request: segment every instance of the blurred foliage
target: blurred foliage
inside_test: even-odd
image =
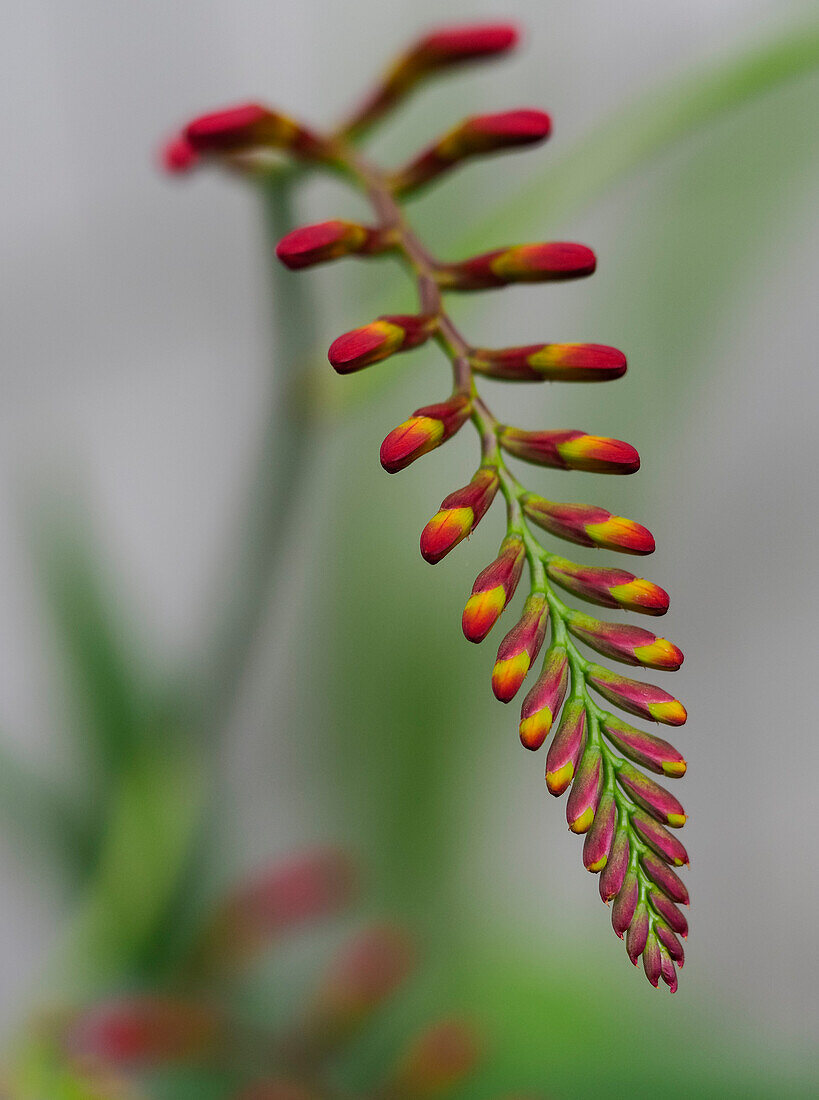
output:
[[[427,482],[408,476],[403,512],[395,506],[394,486],[354,444],[388,419],[397,395],[394,391],[352,412],[334,441],[346,456],[331,493],[332,563],[315,590],[323,629],[302,640],[312,662],[326,669],[323,696],[304,703],[307,720],[320,723],[333,783],[321,796],[333,800],[340,830],[373,866],[376,902],[398,907],[426,929],[435,965],[407,1002],[409,1014],[456,997],[483,1017],[492,1048],[492,1065],[462,1097],[494,1097],[511,1079],[551,1095],[811,1096],[809,1073],[783,1056],[746,1049],[718,1014],[696,1005],[659,1018],[649,1000],[595,991],[594,969],[583,980],[554,958],[535,966],[530,954],[466,935],[471,915],[456,906],[457,863],[470,840],[468,823],[458,822],[453,778],[481,748],[473,733],[483,701],[462,688],[475,680],[474,651],[461,644],[448,575],[412,561],[410,532],[424,516]],[[276,276],[282,370],[242,538],[227,568],[235,581],[202,668],[181,683],[152,683],[97,549],[74,528],[49,527],[37,560],[71,686],[84,789],[26,766],[0,741],[0,809],[27,850],[48,851],[75,887],[74,913],[43,992],[81,1002],[123,987],[162,988],[184,956],[200,915],[191,880],[210,860],[206,830],[216,814],[213,777],[219,762],[216,738],[250,650],[298,482],[308,464],[310,411],[289,372],[301,367],[302,281]],[[645,403],[665,408],[690,394],[707,362],[706,340],[713,341],[778,226],[799,208],[807,170],[814,161],[819,28],[813,23],[640,99],[503,202],[451,249],[463,253],[564,217],[662,154],[676,157],[674,183],[664,185],[624,250],[630,276],[594,304],[595,322],[623,328],[641,368],[642,408],[625,385],[607,406],[621,425],[667,434],[667,422],[649,430],[642,421]],[[18,1049],[18,1095],[46,1100],[92,1095],[33,1039]],[[373,1067],[410,1018],[401,1006],[357,1048],[348,1079]],[[153,1080],[151,1096],[224,1096],[219,1073],[187,1073]],[[289,182],[267,195],[271,234],[291,220]],[[376,372],[354,390],[356,400],[380,391],[389,375]],[[639,1059],[625,1059],[622,1046],[636,1031],[644,1037]],[[563,410],[579,409],[582,395],[560,396]]]

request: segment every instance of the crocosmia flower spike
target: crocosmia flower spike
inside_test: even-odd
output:
[[[544,332],[538,343],[480,347],[462,333],[448,311],[448,295],[525,284],[545,284],[588,277],[597,270],[598,258],[586,244],[569,241],[505,243],[467,257],[439,258],[420,240],[404,212],[404,200],[483,157],[496,157],[541,144],[552,132],[550,116],[534,106],[472,115],[394,167],[383,168],[360,154],[356,141],[422,84],[470,62],[502,56],[517,43],[517,29],[504,22],[432,29],[403,52],[359,107],[329,133],[319,133],[278,112],[252,103],[192,121],[164,151],[171,171],[182,171],[201,161],[223,163],[234,172],[259,173],[258,157],[272,150],[310,168],[331,170],[364,196],[372,209],[367,225],[336,218],[288,232],[276,250],[281,261],[294,271],[343,258],[396,259],[405,266],[417,293],[417,313],[383,316],[343,334],[330,344],[329,361],[339,374],[351,373],[427,343],[436,343],[451,370],[451,397],[423,406],[382,440],[379,460],[391,475],[441,446],[470,422],[477,438],[476,473],[464,487],[448,494],[420,537],[421,557],[434,566],[475,530],[496,499],[503,501],[506,527],[499,553],[477,578],[462,614],[463,634],[474,644],[486,638],[513,599],[526,569],[529,591],[501,643],[491,671],[491,691],[505,703],[524,690],[518,730],[521,743],[530,753],[545,749],[546,788],[554,797],[565,795],[569,830],[583,835],[583,865],[599,877],[600,898],[612,905],[612,925],[652,985],[676,986],[687,922],[679,907],[689,901],[677,872],[689,859],[677,833],[687,818],[678,798],[641,769],[672,781],[685,774],[685,759],[669,742],[625,721],[617,712],[648,722],[680,727],[686,720],[685,706],[665,688],[620,674],[592,656],[664,673],[680,668],[684,655],[674,642],[630,622],[610,622],[564,602],[563,594],[599,609],[657,617],[668,611],[668,594],[657,583],[616,565],[573,562],[555,541],[636,556],[652,554],[656,542],[647,527],[594,503],[567,501],[559,482],[577,471],[597,475],[634,474],[641,464],[634,446],[591,428],[503,424],[490,410],[477,385],[483,376],[509,382],[605,382],[626,372],[626,355],[607,344],[575,342],[573,332]],[[532,488],[522,485],[512,468],[518,461],[537,467]]]

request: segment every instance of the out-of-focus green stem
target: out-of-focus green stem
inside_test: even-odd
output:
[[[312,413],[304,377],[306,333],[311,333],[309,291],[305,280],[296,279],[275,261],[273,249],[278,240],[296,224],[293,209],[293,192],[298,183],[298,171],[282,170],[264,179],[260,185],[266,228],[266,246],[271,263],[271,295],[273,310],[273,369],[268,380],[267,411],[250,486],[244,505],[246,510],[235,546],[222,565],[224,604],[215,625],[215,643],[207,657],[202,685],[202,712],[207,731],[216,731],[228,714],[260,624],[279,553],[284,547],[307,464]]]

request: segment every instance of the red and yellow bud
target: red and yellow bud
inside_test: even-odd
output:
[[[641,862],[644,870],[649,877],[674,903],[689,905],[689,894],[685,885],[676,873],[669,867],[667,863],[650,852],[644,852],[641,856]]]
[[[518,36],[516,28],[509,23],[494,23],[442,28],[423,37],[393,64],[371,97],[358,112],[348,132],[355,133],[370,125],[424,79],[465,63],[500,56],[516,44]]]
[[[492,466],[481,466],[468,486],[454,492],[445,498],[440,509],[422,531],[420,542],[421,555],[429,564],[436,564],[473,531],[485,514],[492,502],[499,486],[498,470]]]
[[[471,400],[465,395],[456,394],[447,401],[417,409],[411,418],[390,432],[381,445],[380,456],[382,466],[388,473],[395,473],[405,468],[418,458],[439,446],[453,436],[471,415]]]
[[[657,773],[672,778],[682,777],[686,770],[686,763],[679,753],[666,741],[636,728],[612,715],[607,715],[602,723],[603,730],[608,739],[628,758]]]
[[[395,194],[405,196],[427,182],[440,176],[455,165],[476,156],[494,153],[510,148],[528,145],[541,141],[548,137],[551,129],[551,122],[548,115],[541,111],[532,109],[520,109],[488,115],[473,116],[465,120],[391,177],[391,185]]]
[[[533,432],[505,426],[498,436],[501,447],[518,458],[539,465],[562,469],[601,473],[631,473],[639,469],[640,461],[636,450],[628,444],[617,440],[590,435],[578,430],[545,431]]]
[[[628,678],[596,664],[591,664],[586,671],[587,682],[613,704],[628,712],[649,720],[675,726],[681,725],[686,721],[687,713],[681,702],[663,690],[653,685]]]
[[[367,325],[343,334],[334,341],[328,352],[329,361],[338,373],[348,374],[385,359],[397,352],[409,350],[419,346],[427,340],[435,329],[435,319],[426,316],[406,315],[385,315]]]
[[[684,660],[680,650],[666,639],[658,637],[643,628],[629,625],[603,622],[580,612],[572,611],[567,617],[566,622],[569,630],[577,638],[604,655],[624,663],[671,671],[678,669]]]
[[[668,986],[671,993],[676,993],[678,986],[678,980],[674,964],[666,950],[661,949],[661,976],[666,985]]]
[[[500,644],[492,675],[492,688],[496,698],[503,702],[510,702],[522,684],[541,648],[548,623],[549,609],[545,596],[540,593],[533,593],[526,600],[521,618]]]
[[[335,219],[293,230],[280,240],[276,248],[276,255],[285,266],[292,270],[297,270],[350,255],[368,256],[383,253],[391,244],[390,234],[383,230],[370,228],[353,222]]]
[[[486,637],[515,593],[525,561],[525,550],[523,541],[518,535],[508,535],[502,543],[499,554],[495,561],[483,570],[476,579],[462,616],[462,626],[465,637],[472,642],[479,643]]]
[[[602,787],[602,758],[599,748],[593,744],[588,744],[585,749],[573,783],[566,807],[567,822],[571,831],[580,834],[586,833],[593,823],[598,806]]]
[[[661,974],[661,948],[660,943],[653,929],[649,929],[642,953],[644,972],[651,985],[656,988],[658,986]]]
[[[250,103],[222,110],[198,117],[189,123],[182,134],[191,148],[198,154],[231,154],[247,152],[257,148],[280,149],[313,159],[326,159],[330,153],[327,144],[306,128],[293,120],[258,104]]]
[[[663,589],[649,581],[639,578],[626,571],[614,568],[581,565],[559,557],[552,557],[547,560],[546,567],[550,579],[566,590],[587,601],[602,606],[623,609],[651,615],[662,615],[668,610],[669,596]]]
[[[635,910],[626,935],[626,949],[630,959],[635,966],[646,945],[650,926],[649,914],[646,902],[640,901]]]
[[[649,890],[649,899],[654,908],[662,917],[673,931],[684,938],[688,936],[688,925],[686,917],[676,905],[660,890]]]
[[[128,997],[101,1004],[77,1015],[69,1026],[64,1038],[65,1045],[72,1054],[102,1062],[132,1065],[187,1061],[214,1049],[222,1031],[222,1024],[217,1014],[210,1008],[196,1001],[148,995]]]
[[[637,875],[633,870],[628,870],[626,874],[622,885],[615,898],[612,907],[611,918],[613,929],[621,940],[633,921],[639,898],[639,883]]]
[[[647,554],[653,552],[655,545],[653,538],[648,530],[635,522],[612,514],[600,507],[578,504],[553,502],[531,493],[527,493],[521,498],[526,516],[539,526],[556,536],[584,546],[605,548],[633,554]]]
[[[689,861],[687,852],[681,842],[674,836],[665,827],[644,811],[639,810],[632,813],[631,820],[634,827],[642,839],[661,857],[675,866],[687,865]]]
[[[522,706],[519,730],[521,743],[527,748],[534,751],[543,744],[564,701],[568,687],[569,673],[568,655],[564,646],[552,644],[547,652],[540,676],[525,698]]]
[[[386,1092],[391,1098],[413,1100],[440,1095],[451,1090],[471,1074],[477,1065],[479,1052],[475,1036],[470,1028],[459,1020],[439,1022],[429,1028],[414,1041],[404,1055]]]
[[[607,862],[600,875],[598,884],[601,899],[607,904],[618,895],[622,888],[629,867],[630,853],[630,846],[627,829],[618,826],[609,854]]]
[[[613,794],[609,791],[603,792],[591,826],[585,837],[583,852],[583,862],[586,869],[593,873],[600,873],[606,866],[613,842],[617,823],[617,809]]]
[[[684,965],[684,950],[678,938],[666,923],[660,921],[655,924],[655,931],[658,939],[674,962],[682,968]]]
[[[617,771],[617,780],[630,797],[665,825],[675,828],[681,828],[686,820],[686,815],[680,802],[664,788],[628,763],[623,762]]]
[[[551,794],[559,796],[568,788],[572,781],[583,749],[586,727],[586,709],[581,699],[572,698],[565,706],[557,729],[547,754],[545,775],[547,787]]]
[[[590,275],[595,271],[596,259],[591,249],[581,244],[566,242],[546,242],[497,249],[461,262],[442,265],[437,276],[443,289],[463,291],[489,289],[516,283],[564,281]],[[536,359],[543,349],[534,346],[532,358]],[[537,364],[526,364],[537,370]],[[562,345],[547,345],[546,347],[559,347]]]
[[[555,343],[498,349],[475,348],[470,355],[470,362],[474,371],[486,376],[508,381],[553,381],[582,382],[605,381],[621,377],[627,369],[626,357],[618,349],[602,345],[575,343]]]

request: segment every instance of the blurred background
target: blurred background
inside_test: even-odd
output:
[[[332,842],[361,866],[360,914],[400,920],[423,944],[421,975],[390,1011],[393,1031],[440,1012],[469,1013],[483,1036],[485,1067],[457,1096],[814,1096],[819,977],[814,924],[819,898],[810,812],[819,757],[814,736],[816,443],[817,380],[812,353],[819,247],[816,196],[819,24],[813,4],[751,0],[497,2],[208,0],[33,2],[4,10],[0,315],[4,340],[0,452],[0,1019],[11,1064],[28,1042],[28,1021],[39,1012],[158,982],[197,910],[267,859]],[[494,702],[488,681],[495,650],[465,644],[459,617],[474,576],[493,556],[502,532],[498,515],[433,571],[417,554],[418,531],[474,461],[469,433],[392,479],[378,465],[380,439],[417,407],[446,397],[449,377],[434,347],[343,380],[323,360],[333,337],[382,313],[413,309],[412,288],[392,266],[336,265],[295,278],[274,271],[262,204],[251,188],[213,171],[169,180],[157,164],[161,141],[193,114],[255,98],[319,125],[330,124],[421,28],[477,18],[514,18],[526,31],[516,57],[429,85],[374,136],[372,152],[394,164],[467,113],[532,105],[550,111],[555,131],[544,148],[467,167],[412,204],[412,220],[432,250],[449,259],[529,239],[583,240],[599,255],[595,278],[564,286],[520,288],[453,301],[453,315],[477,345],[586,340],[624,348],[630,372],[614,386],[483,387],[495,412],[522,427],[571,427],[632,441],[644,463],[633,479],[529,471],[528,486],[561,499],[590,500],[647,523],[658,543],[647,574],[672,592],[667,631],[688,656],[669,688],[686,702],[690,719],[674,739],[690,764],[680,791],[688,813],[692,931],[677,996],[658,995],[629,965],[558,806],[544,791],[542,762],[519,748],[514,710]],[[281,234],[292,224],[364,213],[340,185],[311,179],[274,214]],[[156,1096],[221,1096],[218,1083],[155,1082]],[[241,1002],[266,1013],[268,972],[241,986]]]

